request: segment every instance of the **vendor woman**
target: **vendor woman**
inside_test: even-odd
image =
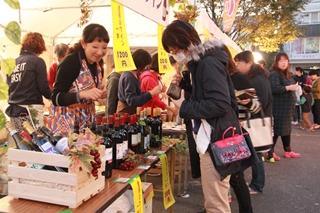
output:
[[[59,133],[66,135],[73,130],[74,121],[79,120],[80,130],[84,127],[85,123],[91,122],[95,115],[95,108],[94,101],[98,101],[107,97],[107,91],[102,85],[102,72],[98,62],[106,55],[109,39],[108,31],[101,25],[97,24],[90,24],[85,27],[82,34],[82,38],[78,43],[74,45],[74,52],[62,60],[58,67],[58,71],[52,94],[52,104],[49,109],[48,126],[53,133]]]

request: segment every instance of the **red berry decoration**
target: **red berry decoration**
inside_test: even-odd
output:
[[[132,161],[126,161],[122,163],[121,163],[119,167],[121,170],[130,171],[132,171],[134,169],[135,165],[136,164]]]
[[[92,176],[97,177],[98,177],[98,169],[101,168],[101,162],[102,164],[100,157],[100,152],[99,154],[98,150],[91,150],[90,153],[90,155],[94,156],[94,161],[92,161],[90,162],[92,166],[92,170],[91,172]]]

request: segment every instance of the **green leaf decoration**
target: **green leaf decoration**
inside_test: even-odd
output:
[[[20,25],[15,21],[13,21],[9,23],[4,30],[5,34],[9,40],[10,40],[14,43],[18,45],[21,44],[21,30]]]
[[[4,113],[2,113],[4,112],[0,110],[0,129],[3,129],[5,126],[6,118]]]
[[[5,2],[13,9],[20,9],[20,4],[18,0],[4,0],[4,2]]]
[[[2,70],[4,70],[6,74],[11,75],[11,74],[14,69],[16,65],[15,59],[10,57],[11,58],[4,59],[6,60],[1,61],[1,66]]]
[[[5,82],[1,81],[0,82],[0,100],[8,100],[8,92],[9,88],[7,84]]]
[[[82,153],[84,154],[78,154],[78,158],[83,165],[87,170],[87,171],[91,173],[92,169],[92,166],[90,162],[93,161],[94,161],[94,157],[86,153]]]

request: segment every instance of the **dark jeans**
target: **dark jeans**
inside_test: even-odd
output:
[[[244,173],[241,171],[231,175],[230,182],[231,187],[232,187],[237,199],[239,207],[239,213],[251,213],[253,212],[251,204],[251,199],[248,187],[246,184],[244,177]]]
[[[317,100],[314,100],[314,104],[312,106],[312,111],[314,122],[314,124],[316,124],[320,125],[320,101],[319,99],[315,99]]]
[[[299,121],[301,119],[300,106],[301,105],[296,105],[295,108],[293,115],[293,121]]]
[[[252,179],[250,184],[249,187],[254,190],[259,192],[263,192],[263,190],[265,183],[265,175],[264,162],[262,161],[262,157],[263,157],[262,153],[257,153],[258,159],[259,157],[260,162],[257,164],[252,165]]]

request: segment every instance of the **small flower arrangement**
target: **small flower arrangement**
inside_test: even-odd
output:
[[[85,134],[79,134],[73,133],[69,134],[68,138],[68,142],[69,148],[63,154],[70,157],[71,162],[69,168],[73,173],[83,170],[83,169],[90,173],[95,177],[98,177],[98,170],[101,166],[101,158],[99,151],[100,147],[100,143],[103,137],[98,136],[91,132],[92,131],[88,128],[85,129]]]

